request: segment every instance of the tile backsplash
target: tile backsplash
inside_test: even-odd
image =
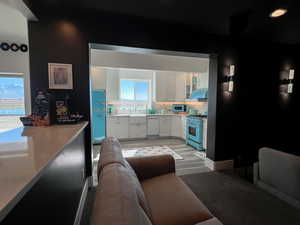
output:
[[[113,114],[125,114],[142,113],[140,114],[147,113],[148,108],[149,109],[153,109],[157,111],[155,112],[159,112],[164,109],[165,113],[171,113],[172,111],[172,105],[175,104],[187,104],[189,109],[194,109],[198,111],[198,113],[206,113],[208,108],[208,103],[206,102],[179,102],[181,103],[175,102],[152,102],[152,106],[151,108],[146,104],[135,104],[123,103],[117,102],[119,103],[113,102],[115,103],[110,103],[108,104],[113,105]]]
[[[203,113],[207,112],[208,107],[208,103],[206,102],[191,102],[193,103],[188,102],[180,103],[181,104],[185,104],[187,105],[189,109],[194,109],[198,111],[198,113]],[[169,112],[173,111],[172,110],[172,105],[178,103],[165,102],[167,103],[159,102],[160,103],[153,102],[151,107],[157,111],[159,111],[163,109]]]

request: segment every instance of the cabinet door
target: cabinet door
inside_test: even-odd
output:
[[[92,85],[92,90],[106,89],[106,73],[105,69],[98,67],[91,66],[90,70],[90,74]]]
[[[166,101],[170,101],[171,102],[176,101],[176,73],[174,72],[170,72],[172,73],[166,74],[166,84],[165,88],[167,92]]]
[[[127,117],[119,117],[118,120],[118,124],[117,128],[118,138],[129,138],[129,118]]]
[[[112,136],[117,137],[118,134],[117,133],[118,123],[117,118],[113,117],[108,117],[107,120],[107,136],[110,137]]]
[[[159,119],[160,133],[159,131],[160,136],[171,136],[171,116],[161,116]]]
[[[106,78],[107,100],[109,102],[114,101],[118,101],[119,99],[119,76],[118,71],[111,70],[107,70],[106,74]]]
[[[175,72],[163,72],[161,71],[156,73],[156,83],[155,87],[156,97],[156,101],[174,101],[175,99],[176,87],[176,79]]]
[[[183,130],[182,135],[182,137],[185,141],[186,139],[186,116],[182,116],[181,120],[182,126],[182,132]]]
[[[182,137],[183,130],[181,120],[181,116],[172,116],[171,127],[171,136],[178,137]]]
[[[176,77],[176,83],[175,96],[175,100],[178,101],[185,101],[186,91],[186,74],[177,74]]]
[[[159,118],[157,117],[148,117],[147,120],[147,135],[159,135]]]
[[[203,148],[206,149],[207,149],[207,119],[203,119]]]
[[[129,120],[129,138],[145,138],[147,133],[147,130],[146,117],[131,117]]]

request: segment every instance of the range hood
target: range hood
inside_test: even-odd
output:
[[[190,97],[190,99],[207,99],[208,97],[208,89],[206,88],[202,88],[198,89],[192,92],[192,93]]]

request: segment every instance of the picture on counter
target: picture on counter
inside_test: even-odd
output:
[[[73,89],[73,79],[72,68],[72,64],[63,64],[49,63],[48,66],[49,84],[49,88],[52,89]]]

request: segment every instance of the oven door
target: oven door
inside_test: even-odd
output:
[[[202,124],[199,120],[199,122],[189,122],[189,124],[187,126],[187,138],[198,143],[202,143]]]

